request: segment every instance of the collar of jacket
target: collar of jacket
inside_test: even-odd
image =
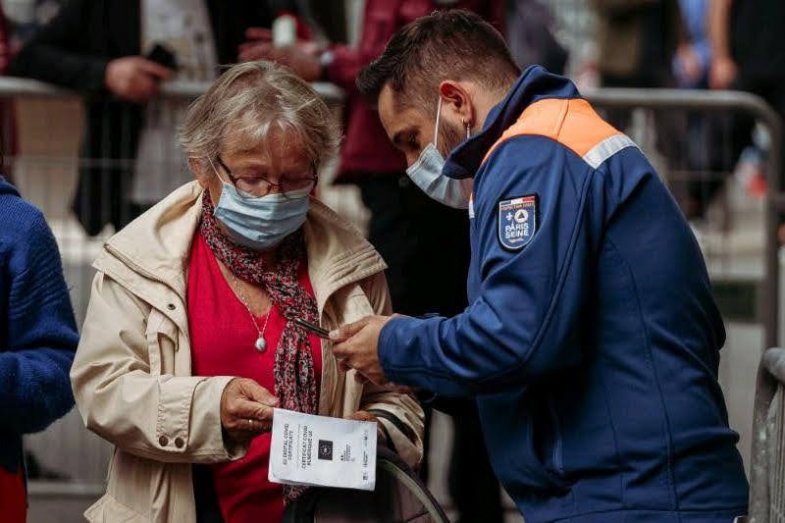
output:
[[[200,218],[202,188],[197,182],[191,182],[176,190],[146,213],[109,239],[94,264],[95,268],[113,278],[132,292],[169,316],[186,332],[185,301],[187,282],[187,267],[192,241]],[[320,313],[330,296],[340,288],[360,281],[386,269],[386,264],[375,250],[352,225],[316,199],[312,199],[304,229],[310,276]],[[170,292],[161,293],[162,285]]]
[[[5,180],[5,178],[0,174],[0,195],[4,195],[7,194],[12,196],[19,197],[19,194],[15,187]]]
[[[568,99],[581,98],[577,88],[571,81],[563,77],[549,73],[541,66],[531,66],[524,71],[502,101],[489,112],[482,131],[455,148],[447,159],[442,173],[450,178],[461,179],[472,178],[480,166],[488,151],[498,140],[504,131],[514,124],[529,105],[543,99]]]

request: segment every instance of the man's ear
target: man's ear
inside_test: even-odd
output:
[[[443,111],[450,108],[455,115],[459,118],[464,126],[473,126],[475,119],[475,108],[471,97],[466,85],[461,82],[450,80],[443,80],[439,86],[439,92],[443,102]]]

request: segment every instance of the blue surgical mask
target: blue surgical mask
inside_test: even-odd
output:
[[[442,175],[442,170],[445,164],[445,159],[437,148],[439,124],[442,101],[441,96],[438,103],[434,135],[434,142],[427,145],[420,154],[417,161],[410,166],[406,171],[411,180],[432,199],[450,207],[460,209],[467,209],[469,205],[469,197],[463,186],[462,181]]]
[[[223,190],[218,203],[215,207],[215,216],[225,228],[230,238],[239,244],[258,251],[269,250],[280,244],[282,240],[299,229],[305,222],[310,203],[309,196],[311,188],[287,193],[285,197],[282,193],[275,193],[260,197],[256,197],[239,191],[233,185],[223,182]]]

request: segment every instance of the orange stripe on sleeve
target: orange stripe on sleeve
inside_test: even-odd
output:
[[[525,109],[518,120],[502,134],[495,144],[488,151],[483,161],[484,163],[499,145],[508,139],[524,135],[544,136],[560,143],[582,157],[588,153],[594,146],[613,136],[622,134],[601,118],[585,99],[544,99],[532,104]]]

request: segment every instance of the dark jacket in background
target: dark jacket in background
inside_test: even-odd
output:
[[[600,73],[605,76],[624,77],[637,77],[642,76],[659,78],[670,75],[672,58],[680,40],[682,31],[681,15],[678,0],[591,0],[591,4],[597,16],[598,66]]]
[[[738,66],[742,81],[753,81],[775,79],[782,85],[785,81],[785,21],[785,3],[781,0],[733,0],[731,10],[731,53]]]
[[[133,218],[129,205],[131,181],[139,134],[143,124],[143,106],[123,102],[109,95],[104,86],[106,65],[113,59],[141,54],[141,28],[140,5],[139,0],[72,0],[65,5],[59,14],[30,41],[13,60],[10,73],[14,75],[33,78],[78,91],[85,95],[86,127],[81,154],[82,160],[79,183],[73,204],[74,210],[88,233],[94,235],[101,231],[106,223],[113,223],[118,230]],[[269,2],[238,0],[207,0],[219,64],[236,63],[238,46],[243,42],[245,29],[252,26],[269,27],[275,13]]]
[[[20,198],[15,189],[0,176],[0,468],[14,474],[20,467],[22,454],[22,435],[40,431],[70,410],[74,403],[69,377],[69,372],[78,341],[78,334],[58,251],[54,238],[41,213]]]
[[[514,60],[520,68],[524,69],[532,65],[540,65],[553,74],[564,74],[569,56],[567,49],[556,39],[553,33],[555,22],[550,6],[539,0],[513,0],[508,2],[506,34],[507,42]]]

